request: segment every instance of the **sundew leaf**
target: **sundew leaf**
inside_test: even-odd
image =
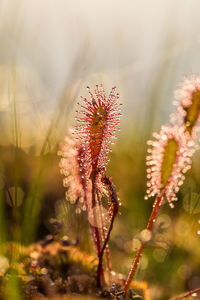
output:
[[[164,188],[167,184],[169,177],[170,176],[173,169],[174,164],[176,160],[176,155],[178,148],[178,144],[176,140],[174,139],[170,139],[166,145],[163,157],[163,161],[161,171],[161,178],[162,188]]]
[[[186,111],[185,123],[186,125],[186,131],[188,131],[191,135],[191,132],[194,126],[197,121],[199,113],[200,107],[200,91],[196,91],[193,95],[192,99],[192,103],[189,107],[185,109]]]
[[[195,214],[200,213],[200,194],[199,194],[195,192],[191,192],[186,194],[183,200],[183,206],[185,211],[190,214]]]

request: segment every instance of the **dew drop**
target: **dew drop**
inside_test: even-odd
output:
[[[197,297],[197,293],[193,293],[192,296],[193,297]]]
[[[147,229],[145,229],[141,232],[140,236],[142,241],[146,243],[146,242],[150,241],[150,240],[152,236],[151,231]]]

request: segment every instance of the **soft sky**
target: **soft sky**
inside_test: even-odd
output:
[[[62,95],[67,95],[68,102],[74,100],[81,94],[86,95],[85,86],[103,82],[108,93],[112,85],[117,85],[124,107],[124,121],[128,120],[134,124],[144,119],[149,109],[154,110],[155,103],[153,99],[159,99],[159,103],[154,112],[155,125],[167,120],[169,113],[172,109],[171,103],[173,96],[173,91],[183,76],[191,72],[200,72],[200,20],[199,16],[200,6],[199,0],[112,0],[0,0],[0,7],[0,124],[4,129],[5,135],[8,139],[9,126],[5,126],[6,122],[12,123],[12,116],[13,98],[15,99],[20,117],[20,127],[22,131],[22,138],[27,139],[27,133],[23,132],[23,126],[31,129],[31,137],[27,143],[29,144],[37,139],[38,126],[45,131]]]

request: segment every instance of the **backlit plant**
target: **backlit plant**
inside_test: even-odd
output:
[[[73,133],[75,141],[67,140],[61,147],[59,153],[62,157],[60,164],[61,172],[65,175],[64,184],[68,189],[65,196],[72,202],[77,202],[77,211],[86,210],[91,230],[99,261],[97,273],[97,286],[101,287],[106,284],[104,277],[104,263],[103,259],[104,251],[106,251],[106,256],[107,270],[111,271],[110,255],[108,246],[108,242],[115,218],[117,216],[119,208],[119,202],[116,189],[111,179],[106,176],[106,166],[109,160],[108,154],[111,150],[109,145],[116,136],[116,131],[118,130],[121,113],[118,101],[119,96],[114,87],[108,97],[106,95],[102,85],[96,87],[94,95],[88,87],[90,99],[82,97],[82,103],[78,103],[79,107],[76,119],[78,124],[75,128]],[[171,116],[170,123],[162,126],[160,132],[152,134],[155,139],[148,141],[147,170],[147,189],[145,199],[155,197],[151,214],[146,228],[143,232],[145,234],[143,239],[130,267],[129,273],[120,291],[110,293],[118,299],[125,299],[129,290],[131,282],[136,272],[143,251],[152,236],[152,229],[161,207],[167,201],[172,208],[173,202],[177,200],[177,193],[185,178],[185,174],[191,167],[192,162],[191,158],[195,151],[196,147],[199,128],[200,112],[200,78],[194,75],[184,79],[182,86],[175,94],[176,100],[176,110]],[[102,196],[107,197],[109,204],[109,211],[108,215],[109,223],[107,231],[105,227],[106,222],[102,207]]]
[[[185,79],[180,83],[180,88],[175,91],[175,95],[176,101],[174,101],[175,106],[177,107],[176,111],[171,115],[172,123],[185,126],[185,131],[187,132],[194,137],[198,134],[199,130],[200,112],[200,77],[196,75],[192,75],[188,77],[183,78]]]
[[[119,128],[121,112],[120,111],[121,104],[118,103],[119,96],[115,87],[111,90],[110,95],[107,97],[102,85],[95,87],[94,95],[88,87],[90,98],[89,100],[85,98],[81,97],[83,103],[78,103],[80,109],[78,110],[76,119],[78,123],[73,132],[75,140],[74,147],[72,155],[68,153],[69,147],[67,142],[62,145],[59,154],[63,157],[60,163],[61,171],[66,177],[63,184],[68,187],[67,197],[69,193],[73,195],[70,201],[78,201],[78,211],[81,202],[87,211],[89,221],[94,242],[99,260],[99,264],[97,274],[97,283],[99,287],[104,280],[103,267],[103,258],[104,250],[106,250],[107,267],[110,271],[111,265],[109,255],[109,251],[107,243],[113,226],[114,219],[118,212],[119,203],[115,189],[111,179],[107,178],[105,173],[106,169],[106,165],[109,161],[108,154],[111,150],[110,145],[116,137],[116,133]],[[107,195],[110,207],[108,217],[110,222],[107,234],[105,226],[106,221],[102,209],[102,204],[101,199],[102,195]],[[72,183],[70,178],[74,178],[75,181]]]
[[[200,116],[200,78],[197,76],[192,76],[185,79],[182,85],[182,89],[176,91],[175,96],[179,101],[174,103],[177,107],[176,111],[171,116],[171,124],[167,124],[162,127],[160,133],[154,133],[153,135],[157,140],[146,142],[152,147],[148,149],[147,162],[147,190],[145,200],[152,196],[156,196],[148,223],[146,229],[146,233],[147,237],[151,237],[152,228],[159,213],[160,209],[166,198],[172,208],[173,206],[173,201],[177,200],[176,192],[177,193],[185,178],[185,173],[191,168],[191,158],[196,148],[196,138],[199,128],[198,123]],[[141,256],[146,245],[150,239],[147,238],[142,241],[141,245],[136,254],[131,265],[124,287],[124,294],[126,294],[137,269]]]

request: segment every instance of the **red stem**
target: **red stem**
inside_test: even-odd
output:
[[[97,191],[97,196],[98,202],[100,213],[101,226],[102,230],[102,239],[105,243],[106,236],[105,227],[104,229],[105,224],[103,214],[101,200],[99,193]],[[108,279],[109,283],[107,284],[110,284],[110,276],[112,268],[110,256],[110,253],[108,244],[107,244],[105,249],[106,255],[106,259],[108,274]]]
[[[97,253],[98,257],[99,257],[101,249],[100,240],[100,236],[98,227],[92,225],[93,230],[95,237],[95,242],[97,250]],[[93,212],[94,216],[93,214],[94,221],[96,220],[97,222],[96,210],[95,212],[96,206],[96,191],[95,182],[96,181],[92,180],[92,208],[94,209]]]
[[[100,238],[98,228],[94,226],[90,223],[90,228],[92,236],[97,252],[97,256],[99,257],[100,252],[101,248],[100,243]],[[95,181],[96,180],[92,179],[92,207],[95,207],[96,203],[95,198],[95,190],[96,192],[95,185]],[[85,193],[84,198],[84,202],[86,206],[87,210],[87,212],[89,212],[89,208],[88,204],[87,195],[88,191],[87,190],[86,184],[87,183],[83,182],[82,183],[84,190]],[[94,220],[96,216],[94,211],[93,219],[94,217]]]
[[[97,223],[96,206],[96,175],[94,172],[91,177],[92,183],[92,200],[93,216],[95,222],[95,219]],[[96,226],[91,225],[91,226],[93,233],[94,241],[97,251],[97,255],[100,260],[101,246],[101,242],[100,237],[99,228]],[[97,273],[97,277],[98,279],[98,277],[104,281],[104,274],[103,265],[101,262],[100,269],[99,267]],[[99,288],[100,286],[97,279],[97,285]]]
[[[110,226],[107,235],[105,239],[100,253],[99,260],[98,268],[97,273],[97,284],[100,288],[101,284],[101,276],[100,278],[101,272],[101,268],[103,261],[103,255],[109,240],[110,236],[113,226],[116,215],[117,216],[119,208],[119,203],[115,187],[114,185],[109,178],[105,176],[102,181],[106,184],[109,190],[110,194],[110,198],[112,215],[110,223]]]
[[[100,272],[103,260],[103,257],[104,251],[106,247],[109,240],[110,236],[113,226],[114,220],[116,215],[113,214],[110,225],[106,238],[104,241],[104,243],[100,253],[99,260],[98,268],[97,273],[97,284],[100,288],[101,284],[101,280],[100,276],[101,272]]]
[[[169,300],[177,300],[182,299],[191,295],[195,293],[196,293],[200,292],[200,288],[195,288],[197,289],[192,290],[178,296],[170,298]]]
[[[131,282],[136,272],[138,265],[139,262],[144,249],[147,243],[146,241],[143,241],[142,240],[141,245],[134,258],[132,263],[124,286],[124,294],[126,294],[129,288]],[[163,195],[161,194],[162,195],[157,196],[154,202],[152,212],[149,219],[146,229],[150,231],[151,232],[153,225],[157,217],[162,204],[163,199]]]

